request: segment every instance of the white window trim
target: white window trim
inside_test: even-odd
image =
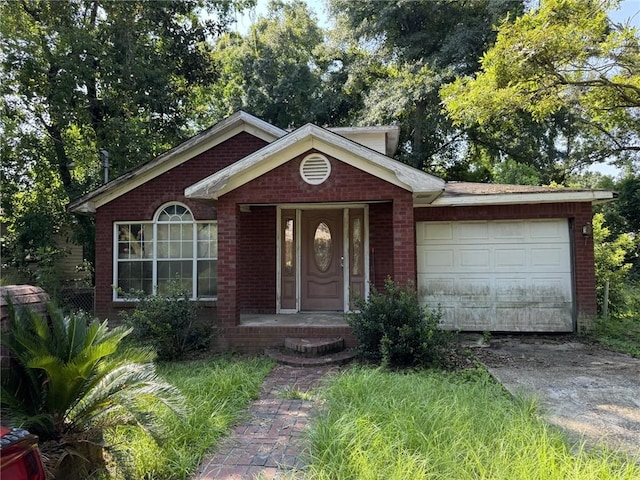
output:
[[[192,209],[179,202],[167,202],[159,207],[154,214],[152,221],[130,220],[117,221],[113,223],[112,261],[113,265],[112,301],[122,303],[130,302],[134,299],[118,297],[118,268],[120,261],[118,254],[119,227],[123,225],[135,224],[140,225],[151,225],[153,230],[152,257],[145,261],[152,261],[152,294],[157,295],[158,280],[157,271],[158,262],[157,249],[158,245],[157,228],[158,224],[167,224],[171,223],[180,224],[193,224],[192,246],[193,250],[191,259],[193,263],[192,274],[192,288],[190,300],[213,301],[217,301],[217,296],[205,297],[197,297],[197,290],[198,260],[218,260],[218,254],[214,257],[199,258],[197,254],[198,240],[198,226],[201,224],[208,224],[217,225],[217,220],[193,220],[189,222],[159,222],[158,219],[162,211],[168,207],[174,205],[181,206],[187,209],[194,219]],[[162,260],[172,260],[163,257]]]

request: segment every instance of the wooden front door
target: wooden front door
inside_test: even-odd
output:
[[[343,210],[339,210],[302,210],[301,226],[301,310],[312,311],[344,311],[343,250]]]

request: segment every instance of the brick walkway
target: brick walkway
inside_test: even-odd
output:
[[[229,437],[223,441],[202,463],[194,480],[236,480],[301,478],[300,470],[305,466],[305,454],[304,433],[309,424],[309,415],[316,404],[313,400],[294,398],[300,393],[313,393],[313,389],[318,386],[321,379],[330,372],[336,371],[336,367],[325,367],[303,368],[278,365],[266,378],[259,398],[249,408],[246,419],[235,427]]]

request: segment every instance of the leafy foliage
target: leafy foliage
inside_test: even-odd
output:
[[[216,43],[213,58],[221,66],[220,77],[213,87],[207,91],[209,109],[214,118],[220,119],[239,109],[246,110],[273,124],[283,128],[297,127],[312,121],[322,124],[325,111],[322,76],[327,66],[322,63],[318,50],[324,38],[315,17],[304,2],[298,0],[290,2],[270,1],[266,16],[259,16],[246,35],[231,33],[223,35]]]
[[[212,325],[198,319],[198,304],[189,299],[190,295],[182,288],[180,281],[173,280],[168,284],[166,292],[156,295],[150,295],[139,292],[132,296],[136,301],[135,309],[131,312],[121,312],[121,316],[126,324],[132,328],[132,336],[139,344],[154,346],[160,360],[171,360],[180,359],[187,353],[207,346],[212,336]]]
[[[435,174],[444,175],[464,147],[460,130],[453,125],[442,110],[438,93],[441,86],[450,82],[458,75],[467,75],[477,71],[482,53],[494,41],[496,33],[492,27],[508,15],[520,14],[523,10],[523,2],[518,0],[459,2],[440,0],[420,0],[407,3],[369,1],[331,0],[329,6],[337,21],[336,30],[342,32],[343,56],[342,69],[349,73],[345,88],[362,90],[362,107],[355,117],[364,124],[394,123],[401,125],[400,158],[407,163]]]
[[[597,341],[610,349],[618,351],[640,358],[640,287],[637,285],[625,285],[621,293],[627,307],[626,311],[621,313],[617,312],[607,318],[600,318],[596,323],[595,328],[592,334]]]
[[[640,147],[638,108],[640,104],[639,72],[640,58],[640,37],[637,30],[627,25],[615,25],[607,18],[607,9],[617,6],[618,1],[580,0],[543,0],[539,6],[512,22],[503,22],[499,27],[496,43],[483,54],[481,71],[474,76],[462,77],[440,90],[447,111],[456,124],[481,130],[495,138],[505,130],[509,135],[499,140],[504,146],[510,137],[520,138],[524,145],[530,128],[548,132],[534,138],[548,138],[551,153],[560,146],[572,167],[612,160],[622,166],[637,163],[637,152]],[[528,128],[518,135],[518,125],[523,119]],[[560,154],[556,160],[562,164],[563,158]]]
[[[154,355],[150,350],[124,348],[121,342],[131,331],[125,327],[107,328],[107,321],[101,323],[80,313],[64,316],[61,310],[49,303],[48,319],[27,309],[16,310],[9,299],[9,329],[2,337],[2,344],[11,352],[11,368],[3,369],[1,409],[4,421],[16,422],[39,436],[41,440],[60,440],[79,433],[100,437],[101,432],[110,425],[135,424],[154,432],[156,413],[165,408],[177,413],[182,413],[181,396],[177,390],[157,377],[153,363]]]
[[[604,225],[604,214],[596,213],[593,218],[593,235],[597,291],[599,305],[603,304],[604,284],[609,281],[609,301],[612,310],[619,310],[625,308],[623,293],[632,264],[626,261],[628,255],[635,246],[632,238],[629,234],[623,233],[612,239],[609,228]]]
[[[195,92],[216,80],[216,71],[210,57],[209,40],[225,30],[235,11],[254,4],[253,0],[113,1],[80,0],[61,2],[34,1],[0,1],[0,65],[2,105],[0,112],[3,134],[0,150],[1,187],[4,193],[2,204],[14,232],[12,238],[24,251],[30,247],[29,225],[34,211],[54,225],[53,232],[67,219],[64,213],[66,203],[102,184],[104,150],[107,154],[112,178],[176,145],[190,133],[192,113],[199,99]],[[93,243],[93,222],[82,217],[75,224],[79,241],[83,241],[90,253]],[[17,247],[2,253],[19,254]],[[30,195],[45,190],[46,194]]]
[[[437,311],[431,311],[421,306],[415,288],[410,284],[404,286],[396,284],[389,277],[385,281],[385,292],[378,292],[373,285],[368,299],[360,298],[356,299],[354,312],[347,314],[347,321],[353,329],[354,334],[358,340],[360,353],[364,359],[391,367],[437,364],[442,361],[442,356],[451,340],[453,334],[439,328],[441,313]]]

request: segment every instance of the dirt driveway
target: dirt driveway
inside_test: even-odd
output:
[[[626,452],[640,461],[640,359],[608,351],[597,345],[585,343],[573,336],[506,336],[492,338],[488,345],[476,350],[478,358],[484,362],[492,375],[496,378],[513,394],[533,395],[539,400],[544,417],[551,423],[562,428],[575,440],[584,439],[588,445],[604,444]]]

